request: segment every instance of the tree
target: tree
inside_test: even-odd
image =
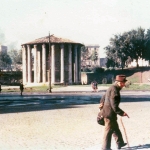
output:
[[[106,47],[105,48],[107,57],[107,61],[108,61],[107,65],[108,67],[111,62],[113,68],[114,67],[116,66],[117,67],[121,66],[123,68],[125,67],[125,63],[126,63],[127,56],[125,51],[126,49],[125,45],[124,40],[125,37],[122,35],[114,35],[114,38],[111,38],[110,41],[110,45],[109,45]]]
[[[106,67],[109,68],[109,67],[113,67],[114,68],[117,64],[117,63],[116,59],[117,61],[116,57],[115,53],[116,53],[115,49],[111,46],[107,45],[109,46],[107,46],[104,48],[106,51],[107,58],[106,56],[107,60]]]
[[[145,37],[145,45],[146,49],[144,55],[143,53],[145,60],[149,60],[150,62],[150,29],[148,29],[146,34]]]
[[[145,29],[142,29],[141,27],[136,30],[133,30],[129,33],[130,37],[130,54],[129,56],[133,59],[135,59],[137,63],[137,68],[138,66],[138,59],[141,58],[143,59],[145,57],[144,55],[146,50],[145,41],[146,43],[145,36]]]
[[[10,56],[12,60],[12,64],[14,65],[14,68],[18,70],[19,69],[17,64],[22,64],[22,50],[17,51],[19,50],[13,50],[15,49],[11,50],[7,53],[10,55]]]
[[[22,64],[22,50],[19,50],[18,53],[18,55],[16,59],[16,63],[21,64]]]
[[[117,66],[121,66],[122,70],[125,66],[125,64],[127,56],[125,50],[126,52],[125,42],[124,44],[125,38],[125,36],[123,35],[119,35],[121,34],[117,35],[116,34],[114,43],[112,43],[115,50],[115,59],[114,57]]]
[[[109,66],[110,62],[114,64],[115,64],[116,67],[118,65],[122,67],[122,70],[129,62],[129,57],[131,61],[132,60],[135,59],[137,63],[137,67],[138,65],[138,59],[141,58],[145,58],[146,49],[145,42],[145,33],[144,35],[145,30],[140,27],[136,30],[132,30],[127,32],[125,32],[122,34],[114,35],[114,37],[110,39],[110,46],[109,44],[106,48],[105,46],[106,53],[108,60],[109,61],[107,65]],[[114,63],[113,62],[114,60]]]
[[[98,54],[96,50],[93,50],[91,57],[91,60],[95,62],[94,63],[95,65],[98,59]]]
[[[81,66],[86,66],[85,62],[90,59],[88,48],[87,48],[84,46],[82,46],[81,49]]]
[[[10,68],[12,61],[9,55],[5,53],[1,52],[0,53],[0,68],[2,69],[6,69]]]

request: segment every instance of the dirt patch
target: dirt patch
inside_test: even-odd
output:
[[[150,71],[138,71],[140,72],[136,72],[132,75],[127,78],[132,81],[134,83],[148,83],[149,82],[148,79],[150,79]]]

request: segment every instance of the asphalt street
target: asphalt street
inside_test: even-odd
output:
[[[56,91],[52,93],[29,93],[24,92],[22,97],[18,92],[9,93],[9,92],[0,94],[0,124],[1,128],[0,133],[0,149],[3,150],[72,150],[100,150],[101,148],[104,127],[97,124],[96,119],[98,111],[99,100],[104,93],[105,93],[105,89],[95,93],[89,90],[85,91],[74,91],[70,92],[66,91]],[[123,117],[122,120],[125,128],[125,132],[122,126],[120,121],[121,117],[118,116],[118,122],[124,138],[125,142],[128,140],[128,145],[122,149],[131,150],[146,149],[150,149],[150,124],[149,120],[150,116],[150,91],[121,91],[121,97],[122,101],[119,107],[126,111],[131,118]],[[112,140],[112,149],[115,150],[116,146],[113,137]]]

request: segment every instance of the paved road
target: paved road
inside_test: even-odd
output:
[[[104,127],[98,125],[96,121],[96,117],[98,112],[98,105],[99,99],[104,92],[95,93],[90,92],[76,93],[57,93],[42,95],[35,93],[33,95],[29,95],[29,93],[25,93],[22,97],[18,94],[7,93],[7,96],[5,93],[1,94],[0,99],[0,113],[0,128],[1,126],[0,135],[0,150],[68,150],[100,150],[102,142],[103,132]],[[150,120],[149,122],[150,114],[150,103],[149,92],[144,92],[122,92],[122,102],[120,107],[128,113],[130,117],[129,119],[125,117],[122,118],[126,131],[129,143],[129,147],[123,149],[132,149],[136,150],[139,149],[143,150],[146,149],[150,149]],[[125,136],[124,131],[120,123],[120,118],[119,116],[118,121],[125,140]],[[115,149],[115,143],[112,138],[112,148]]]
[[[3,113],[10,112],[12,112],[12,109],[17,112],[18,111],[28,111],[30,108],[30,111],[45,109],[52,109],[57,106],[58,107],[64,107],[62,108],[70,107],[70,105],[75,105],[94,104],[98,104],[101,97],[105,92],[105,90],[98,92],[95,93],[90,91],[82,92],[70,92],[66,91],[62,92],[46,93],[29,93],[24,92],[22,97],[21,95],[20,97],[20,93],[1,93],[0,96],[0,106]],[[123,102],[132,102],[145,101],[149,101],[150,99],[150,92],[148,91],[143,91],[145,92],[139,91],[141,92],[127,91],[123,91],[125,92],[121,92]]]

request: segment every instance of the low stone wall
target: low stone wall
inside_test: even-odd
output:
[[[92,81],[95,80],[99,83],[97,84],[103,84],[112,83],[114,80],[114,74],[108,73],[109,74],[105,73],[81,73],[81,81],[82,85],[85,84],[91,84]]]
[[[131,81],[131,83],[149,83],[150,77],[150,67],[147,67],[143,68],[139,68],[118,70],[106,71],[102,73],[81,73],[81,83],[84,84],[89,84],[94,80],[95,80],[100,84],[108,84],[106,83],[110,84],[113,83],[114,79],[115,79],[116,75],[121,74],[125,74],[127,78],[127,80]]]
[[[7,72],[1,72],[0,81],[1,84],[4,85],[19,85],[20,83],[21,80],[22,82],[22,72],[20,71],[21,72],[9,71]]]

